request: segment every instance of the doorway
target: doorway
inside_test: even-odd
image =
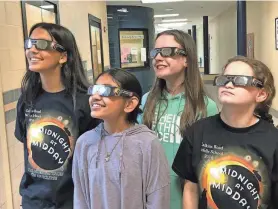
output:
[[[103,57],[103,53],[102,38],[101,21],[100,19],[93,16],[94,15],[89,14],[89,25],[90,41],[91,57],[93,76],[94,81],[98,76],[98,75],[102,73],[104,69]]]

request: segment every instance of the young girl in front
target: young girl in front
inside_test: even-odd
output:
[[[78,140],[75,151],[73,166],[74,194],[74,205],[75,209],[161,209],[169,209],[169,172],[167,159],[161,146],[154,132],[150,130],[144,125],[137,125],[137,119],[142,93],[141,87],[136,77],[126,71],[118,69],[111,69],[101,74],[96,80],[96,84],[90,87],[88,92],[91,96],[89,101],[91,108],[91,116],[104,121],[96,128],[83,134]]]
[[[223,106],[220,114],[199,121],[194,124],[188,129],[176,155],[172,168],[181,178],[185,179],[183,198],[183,209],[278,209],[278,130],[274,127],[271,117],[268,113],[275,93],[274,80],[270,71],[266,65],[259,61],[244,57],[234,57],[227,62],[223,74],[215,78],[214,84],[219,87],[218,92],[219,99]]]
[[[22,197],[22,209],[69,209],[73,208],[72,155],[77,137],[86,131],[92,129],[97,125],[95,119],[89,117],[90,110],[86,93],[88,84],[82,66],[80,55],[73,35],[68,29],[56,24],[46,23],[37,23],[30,30],[29,38],[25,40],[25,50],[28,63],[28,68],[22,82],[22,93],[17,105],[17,115],[15,131],[16,138],[24,143],[24,153],[25,171],[20,184],[20,193]]]
[[[153,65],[156,77],[155,83],[150,92],[146,93],[143,97],[142,102],[142,107],[144,111],[143,118],[143,123],[156,132],[165,151],[169,164],[171,165],[181,142],[184,132],[188,126],[198,119],[217,114],[218,110],[215,102],[206,96],[198,67],[197,52],[196,45],[192,37],[184,32],[179,30],[169,30],[161,32],[157,35],[155,43],[155,48],[151,51],[150,55],[153,60]],[[170,176],[171,180],[171,209],[182,209],[182,183],[176,174],[171,170]]]

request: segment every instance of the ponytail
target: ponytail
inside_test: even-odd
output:
[[[258,116],[262,119],[268,122],[273,124],[274,122],[272,116],[269,112],[270,107],[268,106],[270,105],[262,104],[261,105],[257,107],[255,111]]]

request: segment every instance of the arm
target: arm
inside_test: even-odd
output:
[[[146,197],[146,209],[170,209],[170,174],[168,162],[165,155],[163,148],[158,140],[153,140],[151,148],[148,153],[149,153],[147,167],[147,179],[146,184],[147,182]]]
[[[81,157],[81,148],[80,143],[77,143],[74,154],[73,160],[72,175],[74,186],[74,209],[89,209],[86,199],[86,179],[84,175],[87,173],[82,171],[84,171],[84,169],[83,165],[80,161]]]
[[[274,153],[274,158],[272,174],[271,185],[272,185],[271,192],[271,205],[272,205],[271,209],[273,208],[274,209],[278,208],[278,177],[278,144],[276,147],[275,155]]]
[[[17,103],[17,109],[16,107],[17,112],[16,121],[15,130],[14,134],[17,139],[22,142],[23,142],[26,136],[26,131],[25,118],[25,114],[24,105],[22,101],[22,97],[21,95]]]
[[[198,209],[198,198],[199,197],[198,190],[198,186],[197,184],[190,181],[186,180],[184,185],[183,198],[183,209]]]
[[[188,129],[184,138],[181,143],[177,153],[174,160],[172,167],[173,171],[180,177],[183,179],[185,179],[183,195],[183,209],[198,209],[199,200],[198,202],[199,197],[198,190],[198,180],[195,173],[195,169],[192,162],[193,160],[193,142],[194,134],[193,129],[189,128]]]

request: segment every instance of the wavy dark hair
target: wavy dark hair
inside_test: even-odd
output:
[[[56,42],[64,47],[66,51],[67,55],[67,62],[62,65],[61,70],[61,76],[62,82],[65,87],[66,92],[72,96],[75,108],[76,100],[76,92],[86,93],[89,84],[84,71],[79,51],[77,46],[76,41],[74,36],[70,30],[60,25],[49,23],[41,22],[43,23],[38,23],[32,26],[29,33],[29,37],[36,28],[41,28],[47,31],[50,35]],[[21,87],[22,95],[22,100],[25,104],[32,105],[33,101],[42,93],[42,85],[40,75],[38,72],[27,70],[22,81]]]
[[[206,117],[207,113],[205,97],[206,95],[203,86],[203,82],[201,78],[198,66],[198,62],[196,45],[192,37],[188,34],[180,30],[167,30],[162,32],[157,35],[156,39],[163,35],[168,35],[173,36],[176,42],[179,43],[182,48],[186,53],[187,62],[187,66],[184,70],[185,72],[185,76],[183,85],[186,101],[181,117],[180,124],[180,132],[183,137],[185,129],[199,118]],[[166,81],[160,78],[156,78],[155,82],[150,92],[144,108],[143,123],[147,126],[152,129],[153,120],[158,122],[164,113],[158,112],[157,118],[155,118],[155,110],[158,104],[164,101],[168,106],[168,102],[164,92],[166,88]]]
[[[112,68],[114,69],[110,69],[103,72],[96,78],[96,82],[101,76],[106,74],[111,76],[113,81],[121,88],[132,92],[137,94],[139,98],[139,102],[137,106],[132,112],[128,113],[127,117],[127,121],[130,123],[138,123],[137,121],[137,117],[139,113],[142,113],[141,109],[139,107],[141,103],[142,95],[142,89],[140,83],[136,77],[134,75],[127,71],[119,68]]]
[[[248,65],[253,69],[254,77],[262,82],[265,90],[268,94],[268,96],[266,100],[262,102],[257,105],[254,111],[254,114],[258,115],[260,118],[265,120],[271,123],[273,123],[272,115],[268,113],[272,104],[273,98],[275,97],[276,91],[274,83],[274,79],[272,74],[269,68],[262,62],[258,60],[242,56],[236,56],[234,57],[229,59],[225,65],[223,69],[223,74],[228,65],[234,62],[242,62]]]

